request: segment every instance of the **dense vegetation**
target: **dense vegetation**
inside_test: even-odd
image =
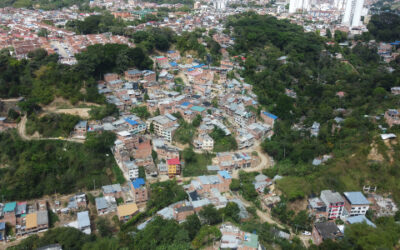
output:
[[[191,6],[193,6],[194,2],[194,0],[147,0],[144,2],[151,2],[159,4],[183,4]]]
[[[119,114],[119,111],[117,107],[113,104],[107,103],[106,105],[95,107],[91,107],[91,109],[89,112],[89,114],[91,119],[100,120],[108,116],[115,116]]]
[[[73,66],[58,64],[58,54],[48,55],[46,51],[41,49],[28,53],[28,60],[18,60],[11,57],[8,50],[2,50],[0,53],[0,98],[9,98],[22,96],[26,98],[26,102],[21,105],[21,108],[29,113],[39,108],[36,104],[48,104],[53,101],[55,97],[62,97],[68,100],[73,104],[79,101],[86,101],[100,103],[104,103],[106,98],[98,93],[96,79],[101,79],[105,73],[112,72],[121,72],[131,67],[136,67],[140,69],[152,68],[152,61],[141,48],[130,48],[126,45],[114,44],[89,46],[84,52],[76,55],[79,64]]]
[[[240,73],[252,84],[262,106],[282,119],[275,125],[273,137],[263,143],[263,149],[279,162],[274,168],[265,172],[270,177],[278,173],[287,177],[277,183],[289,199],[301,198],[312,192],[317,193],[322,189],[330,188],[338,191],[359,190],[365,184],[377,185],[381,189],[393,192],[396,198],[400,198],[400,190],[394,180],[400,177],[400,172],[396,170],[398,145],[385,146],[380,140],[378,125],[388,126],[383,122],[364,117],[364,115],[374,116],[383,113],[386,109],[397,107],[398,97],[390,95],[390,88],[399,85],[399,66],[392,62],[391,66],[396,70],[390,74],[381,63],[376,48],[360,42],[353,48],[326,45],[324,40],[313,33],[304,33],[301,27],[270,17],[248,13],[243,15],[231,17],[227,27],[233,27],[236,43],[230,53],[237,54],[244,54],[248,60],[242,65],[246,68]],[[384,156],[391,147],[394,151],[393,161],[385,161],[372,164],[367,158],[372,142],[379,144],[380,151]],[[310,164],[314,158],[331,152],[335,158],[325,166],[316,167]],[[311,136],[309,130],[314,120],[321,124],[318,136]],[[296,100],[284,94],[285,88],[292,89],[298,94]],[[339,53],[348,61],[337,60],[331,56]],[[344,122],[339,125],[332,119],[336,117],[344,118]],[[284,55],[288,56],[287,64],[276,59]],[[345,92],[343,98],[335,94],[341,91]],[[295,124],[299,129],[292,129]]]
[[[148,111],[146,106],[138,106],[134,107],[131,111],[131,113],[132,113],[136,115],[142,119],[148,119],[151,115],[149,111]]]
[[[157,217],[147,225],[145,229],[140,231],[133,237],[124,230],[116,236],[111,238],[109,234],[103,237],[99,236],[89,236],[76,229],[63,227],[49,230],[40,237],[36,235],[31,236],[21,241],[19,245],[7,249],[13,250],[33,249],[51,244],[58,243],[65,249],[156,249],[181,249],[200,248],[220,239],[221,235],[217,226],[211,224],[223,220],[221,216],[223,214],[225,219],[233,221],[230,215],[237,216],[237,207],[229,202],[226,209],[217,210],[211,206],[207,207],[200,212],[201,216],[201,221],[196,214],[188,217],[186,222],[179,224],[175,221],[162,219],[161,217]],[[376,249],[380,248],[391,249],[396,245],[400,227],[392,218],[382,218],[376,221],[377,228],[370,227],[366,224],[361,224],[348,225],[345,230],[345,236],[340,242],[334,242],[330,240],[325,240],[321,246],[311,245],[310,249]],[[299,238],[295,237],[290,241],[276,237],[277,228],[267,223],[261,224],[257,218],[254,218],[249,221],[243,222],[239,225],[242,230],[249,232],[257,232],[261,244],[268,249],[271,249],[278,246],[282,249],[296,249],[300,250],[305,249]],[[212,222],[210,225],[207,221]]]
[[[194,136],[196,131],[196,127],[192,124],[194,123],[189,123],[185,121],[180,113],[174,113],[173,115],[178,118],[179,127],[178,128],[175,132],[173,136],[173,140],[182,144],[191,144],[193,141]]]
[[[68,7],[74,5],[81,6],[88,3],[90,1],[86,0],[2,0],[0,3],[0,8],[3,8],[8,6],[12,6],[16,8],[33,8],[31,7],[39,8],[45,10],[47,10],[60,9],[64,7]]]
[[[93,241],[95,238],[85,234],[77,229],[73,228],[65,227],[62,227],[46,231],[42,237],[35,235],[31,236],[26,239],[22,240],[20,244],[16,246],[7,248],[13,250],[34,249],[52,244],[58,243],[65,249],[86,249],[83,247],[85,243]]]
[[[216,152],[224,152],[228,151],[237,150],[238,146],[234,136],[230,135],[226,136],[224,131],[217,127],[215,127],[213,131],[210,134],[214,141],[214,147],[213,151]]]
[[[81,144],[57,141],[23,141],[13,132],[7,133],[0,133],[0,162],[5,167],[0,169],[0,194],[7,200],[20,200],[41,197],[46,194],[50,194],[59,193],[63,194],[75,192],[80,189],[92,189],[94,180],[97,186],[109,184],[113,181],[113,176],[107,173],[107,169],[110,169],[114,161],[109,149],[115,139],[115,135],[107,132],[100,135],[93,135],[89,137],[85,144]],[[105,153],[109,153],[107,157]]]
[[[396,14],[384,12],[378,15],[373,15],[367,27],[369,31],[376,39],[380,41],[393,42],[400,39],[400,16]]]
[[[74,67],[58,64],[58,55],[54,54],[48,55],[45,50],[39,49],[28,54],[28,60],[18,60],[10,56],[8,50],[2,50],[0,54],[0,97],[5,98],[24,96],[33,100],[38,103],[47,104],[51,102],[55,96],[59,96],[69,100],[74,103],[80,100],[84,100],[94,102],[103,102],[105,98],[98,94],[95,81],[87,76],[78,71],[74,70]],[[79,91],[85,86],[85,93]]]
[[[176,46],[178,50],[182,53],[184,53],[188,51],[191,51],[196,53],[198,58],[203,59],[204,59],[207,53],[205,46],[200,43],[199,43],[198,39],[202,38],[203,30],[199,29],[195,29],[195,31],[191,32],[184,32],[175,40],[177,41]]]
[[[36,131],[44,137],[60,137],[58,136],[68,137],[73,130],[75,125],[81,120],[79,116],[70,115],[66,114],[49,114],[44,116],[39,117],[32,115],[29,118],[26,125],[27,134],[33,135]]]
[[[87,47],[86,50],[76,55],[78,61],[77,70],[84,72],[88,75],[95,77],[97,79],[101,79],[105,73],[116,72],[121,73],[129,68],[148,69],[152,69],[153,62],[141,48],[130,48],[126,45],[122,44],[104,44],[106,45],[97,44]]]
[[[155,48],[160,51],[165,51],[169,49],[171,45],[175,42],[176,36],[175,32],[168,28],[151,28],[149,29],[135,32],[132,36],[136,45],[145,48],[149,52],[153,52]]]
[[[187,193],[183,190],[182,186],[178,185],[176,181],[168,181],[162,182],[155,183],[151,185],[151,193],[150,198],[147,203],[147,209],[150,215],[165,207],[173,203],[183,200],[187,198]]]
[[[123,35],[125,30],[126,25],[122,19],[118,18],[114,18],[114,16],[110,14],[105,14],[101,15],[93,15],[86,18],[83,21],[79,20],[71,20],[66,23],[66,27],[74,31],[78,34],[96,34],[101,33],[110,32],[116,35]]]

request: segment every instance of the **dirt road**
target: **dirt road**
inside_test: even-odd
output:
[[[42,137],[36,133],[34,135],[30,135],[26,134],[26,128],[27,118],[25,114],[21,119],[21,120],[17,127],[17,130],[22,139],[27,140],[58,140],[74,142],[80,143],[84,143],[85,139],[67,138],[48,137],[46,138]]]
[[[257,166],[243,169],[237,170],[233,170],[231,176],[234,178],[238,178],[239,171],[242,170],[246,172],[258,172],[262,171],[262,170],[270,167],[273,166],[273,160],[271,157],[264,153],[261,147],[261,142],[257,142],[251,149],[252,149],[257,152],[258,156],[259,158],[260,156],[261,161]]]
[[[270,214],[266,212],[259,210],[261,209],[256,208],[257,215],[259,216],[262,222],[266,222],[270,224],[275,224],[279,227],[283,229],[284,227],[281,223],[272,218]],[[237,198],[247,207],[249,207],[253,205],[248,201],[244,199],[241,195],[236,195],[232,193],[232,197],[233,196]]]

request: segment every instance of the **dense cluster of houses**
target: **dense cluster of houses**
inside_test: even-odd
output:
[[[361,192],[344,192],[342,196],[340,193],[329,190],[323,190],[319,197],[308,198],[308,206],[310,214],[315,217],[315,222],[313,226],[312,237],[314,244],[319,245],[326,239],[336,240],[342,238],[344,234],[344,228],[346,224],[362,223],[366,222],[369,226],[376,227],[366,216],[368,210],[372,210],[377,217],[386,216],[392,216],[399,210],[392,200],[373,193],[366,196]],[[345,225],[337,225],[335,220],[341,220],[345,222]]]
[[[45,230],[49,227],[49,216],[47,204],[46,200],[40,200],[31,203],[23,202],[9,202],[4,204],[0,203],[0,240],[6,240],[5,234],[6,226],[10,226],[15,228],[15,233],[19,236],[39,232]]]

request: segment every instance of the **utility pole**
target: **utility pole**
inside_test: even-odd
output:
[[[94,191],[95,189],[95,179],[93,179]]]

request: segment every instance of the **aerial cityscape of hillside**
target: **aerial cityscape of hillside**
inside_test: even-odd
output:
[[[19,250],[119,249],[150,250],[219,249],[256,250],[271,249],[344,249],[400,249],[400,0],[74,0],[0,0],[0,249]]]

